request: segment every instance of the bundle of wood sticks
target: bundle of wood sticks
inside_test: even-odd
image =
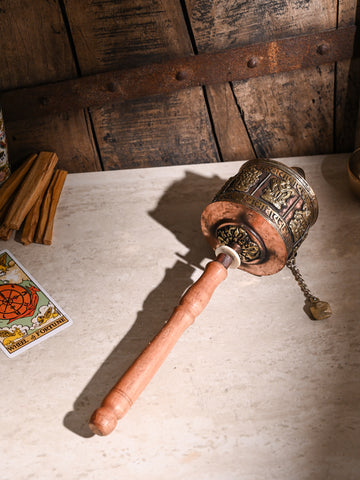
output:
[[[21,242],[25,245],[35,242],[48,245],[52,243],[54,219],[57,206],[67,173],[65,170],[55,169],[58,159],[57,155],[52,152],[41,152],[32,155],[16,170],[12,173],[8,179],[0,188],[0,240],[6,240],[10,238],[12,231],[19,231]]]

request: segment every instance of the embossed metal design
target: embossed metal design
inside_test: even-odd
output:
[[[267,159],[256,159],[247,162],[242,166],[238,173],[227,182],[214,198],[213,202],[227,201],[241,204],[254,210],[267,219],[279,232],[286,246],[289,258],[293,251],[304,239],[310,227],[316,220],[318,213],[318,208],[315,194],[304,178],[296,171],[276,161]]]
[[[264,192],[260,197],[265,200],[271,204],[279,210],[283,207],[287,205],[288,200],[296,194],[295,190],[292,187],[289,183],[281,179],[273,177],[269,183],[268,187],[264,191]]]
[[[241,175],[237,175],[236,177],[236,181],[234,185],[234,188],[239,191],[243,191],[245,192],[257,182],[261,175],[261,171],[260,171],[254,167],[252,167]]]
[[[262,253],[262,249],[258,243],[253,240],[245,229],[239,226],[233,225],[226,225],[226,226],[218,228],[217,233],[217,238],[220,245],[232,246],[232,245],[236,244],[240,249],[238,253],[242,262],[251,262],[260,258]]]
[[[261,171],[254,167],[250,167],[247,171],[243,172],[239,171],[236,175],[232,177],[227,181],[219,192],[218,191],[213,200],[213,201],[217,201],[220,196],[227,191],[233,191],[231,190],[242,192],[246,192],[257,182],[261,175]]]
[[[303,232],[307,225],[307,220],[311,214],[310,210],[306,204],[305,203],[302,210],[296,210],[294,213],[293,217],[289,223],[289,227],[292,233],[295,242],[296,242],[300,239]]]

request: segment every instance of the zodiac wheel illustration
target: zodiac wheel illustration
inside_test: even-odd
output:
[[[32,315],[35,310],[38,297],[36,293],[20,285],[14,284],[4,284],[0,286],[0,319],[7,320],[10,322],[19,318]]]

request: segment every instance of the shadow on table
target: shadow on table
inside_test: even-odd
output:
[[[207,178],[191,172],[187,172],[184,178],[172,184],[161,198],[156,208],[148,213],[151,217],[174,234],[179,241],[188,248],[188,252],[183,258],[178,255],[173,267],[166,270],[163,279],[145,299],[142,310],[138,314],[136,320],[131,328],[94,375],[75,401],[73,411],[67,413],[64,419],[64,424],[66,428],[83,437],[89,437],[93,436],[87,424],[93,411],[100,406],[103,398],[158,332],[169,318],[185,289],[192,283],[191,276],[204,258],[212,258],[212,250],[206,243],[201,233],[200,224],[200,218],[202,211],[225,181],[217,177]],[[160,246],[158,255],[162,255]]]

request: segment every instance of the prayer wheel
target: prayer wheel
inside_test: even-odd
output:
[[[290,168],[275,160],[257,159],[246,162],[234,177],[230,178],[216,195],[212,203],[205,208],[201,218],[202,231],[207,240],[217,253],[223,252],[231,253],[228,247],[237,251],[240,262],[237,268],[256,275],[267,275],[275,273],[282,269],[288,260],[297,250],[305,238],[310,228],[316,221],[318,214],[318,202],[314,192],[298,168]]]
[[[193,322],[206,306],[216,288],[227,276],[227,268],[236,268],[258,276],[274,274],[282,269],[285,265],[289,267],[309,303],[312,317],[319,320],[331,316],[329,304],[321,301],[310,292],[295,264],[296,253],[318,216],[318,204],[315,193],[305,179],[304,173],[298,168],[290,168],[277,161],[264,159],[257,159],[246,162],[235,176],[229,179],[202,213],[201,224],[203,234],[215,251],[216,259],[208,264],[200,279],[188,289],[166,324],[110,391],[100,406],[92,415],[89,425],[93,432],[100,435],[106,435],[113,431],[119,419],[123,417],[155,374],[182,334]]]

